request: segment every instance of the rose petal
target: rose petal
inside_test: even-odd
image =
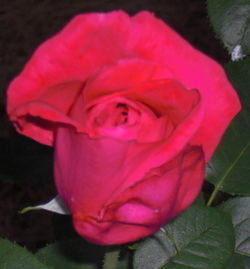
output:
[[[71,81],[52,86],[44,91],[41,95],[36,97],[36,99],[29,102],[24,103],[16,107],[16,108],[10,115],[11,119],[16,125],[17,130],[25,135],[29,136],[38,141],[49,145],[53,143],[53,139],[52,135],[57,125],[62,123],[67,124],[74,126],[78,130],[84,131],[84,127],[79,124],[68,116],[72,108],[72,106],[78,97],[83,87],[83,83],[79,81]]]
[[[118,61],[115,65],[103,67],[100,71],[94,74],[87,82],[84,92],[84,99],[87,103],[97,98],[105,95],[114,93],[118,93],[122,94],[122,91],[126,90],[130,88],[135,88],[146,82],[154,80],[164,79],[170,76],[169,75],[164,67],[155,63],[136,58],[134,59],[123,59]]]
[[[154,116],[152,121],[149,118],[141,119],[140,128],[136,140],[141,143],[152,142],[162,139],[167,139],[173,128],[177,126],[188,117],[191,112],[197,105],[200,101],[199,91],[195,90],[186,90],[179,82],[172,80],[154,80],[139,84],[137,87],[119,90],[104,95],[91,101],[84,105],[84,92],[79,98],[72,111],[71,116],[85,127],[88,120],[88,116],[84,118],[83,113],[83,109],[87,110],[89,107],[102,106],[111,102],[123,103],[127,103],[142,113],[145,111],[145,104]],[[102,81],[97,76],[97,80],[92,84],[87,86],[87,90],[91,92],[95,92],[95,88],[102,88]],[[106,77],[106,87],[112,89],[113,76],[116,76],[116,68],[113,68],[109,78]],[[195,116],[192,121],[196,123],[196,128],[199,129],[201,118],[196,122],[196,118]],[[110,134],[111,138],[115,136],[115,130]],[[129,134],[125,134],[125,139],[130,139]],[[102,134],[106,137],[105,129]],[[188,130],[184,131],[187,135]],[[90,87],[94,84],[94,88]],[[92,128],[95,125],[91,124]]]
[[[11,113],[17,106],[35,99],[43,94],[50,87],[66,81],[84,81],[92,74],[105,65],[114,64],[118,58],[122,58],[124,54],[124,44],[125,44],[130,21],[128,15],[121,11],[116,11],[105,14],[103,13],[91,13],[84,15],[80,15],[76,16],[66,25],[64,29],[41,45],[36,51],[19,76],[16,77],[11,83],[8,94],[9,96],[8,111]]]
[[[158,116],[167,115],[171,122],[176,126],[188,115],[197,104],[200,100],[200,96],[198,90],[188,90],[179,83],[173,80],[158,80],[148,82],[136,88],[130,89],[126,92],[125,91],[123,95],[132,100],[138,101],[146,105],[152,109]]]
[[[190,112],[199,99],[199,94],[198,90],[188,90],[178,81],[170,79],[158,79],[154,76],[160,73],[159,68],[153,65],[149,65],[147,62],[131,61],[126,61],[113,67],[107,68],[109,69],[99,73],[87,83],[83,93],[84,96],[82,97],[87,104],[92,101],[99,102],[103,102],[107,99],[111,99],[115,96],[123,96],[147,105],[160,116],[167,114],[171,119],[171,120],[177,124]],[[99,101],[97,100],[101,97],[104,97]],[[138,69],[140,70],[138,75]]]
[[[179,81],[188,88],[192,89],[194,88],[199,90],[203,100],[205,113],[203,122],[201,127],[193,140],[193,144],[202,145],[206,156],[206,160],[209,160],[222,135],[230,122],[240,109],[240,103],[237,95],[227,78],[222,68],[213,60],[194,48],[177,33],[161,20],[156,18],[147,12],[141,12],[132,17],[133,27],[130,38],[130,47],[140,58],[162,64],[167,67],[168,71],[173,75],[168,78],[173,78]]]
[[[240,108],[238,97],[227,79],[223,70],[217,63],[194,48],[161,20],[157,19],[149,12],[141,12],[131,18],[121,10],[108,13],[94,13],[76,16],[63,30],[40,46],[22,72],[10,85],[8,93],[8,110],[12,121],[19,121],[19,106],[37,100],[49,88],[53,90],[53,86],[69,81],[79,81],[86,82],[87,79],[108,67],[119,65],[123,60],[132,59],[151,63],[155,66],[161,66],[158,74],[154,72],[153,77],[162,78],[163,73],[167,78],[177,80],[190,89],[198,89],[204,101],[204,119],[201,126],[193,138],[193,144],[203,145],[207,161],[212,154],[227,126]],[[25,134],[47,144],[53,142],[53,132],[45,128],[44,133],[42,128],[31,128],[28,124],[35,124],[34,120],[18,130]],[[25,121],[20,121],[18,125],[23,125]],[[40,118],[45,117],[41,113]]]
[[[203,117],[202,103],[198,103],[196,106],[186,118],[172,133],[167,139],[163,139],[154,143],[138,143],[134,140],[128,141],[122,141],[106,137],[96,139],[90,138],[87,134],[77,133],[72,129],[60,127],[57,131],[55,147],[55,178],[66,178],[65,181],[69,177],[76,182],[74,186],[79,193],[83,196],[91,195],[92,191],[88,185],[92,186],[95,181],[99,189],[105,192],[105,187],[109,188],[108,195],[110,195],[110,187],[115,196],[116,191],[121,192],[125,189],[134,184],[134,178],[143,178],[146,172],[153,168],[160,166],[174,158],[185,148],[189,141],[199,127]],[[91,180],[83,187],[79,187],[77,182],[81,182],[82,177]],[[63,199],[68,195],[60,193],[60,186],[58,186],[60,195]],[[122,176],[127,179],[122,182],[117,179]],[[92,173],[92,171],[98,171],[98,173]],[[102,178],[102,184],[98,181]],[[108,185],[105,183],[108,179]],[[69,188],[73,188],[70,184]]]
[[[90,137],[94,138],[107,137],[116,138],[122,140],[135,140],[140,143],[150,143],[167,138],[172,133],[173,129],[172,119],[166,115],[161,117],[157,117],[150,108],[142,103],[113,94],[96,99],[95,102],[90,102],[81,114],[77,113],[72,115],[75,119],[79,119],[83,126],[85,126]],[[126,123],[117,125],[113,121],[117,115],[117,105],[122,104],[126,106],[128,110],[127,119]],[[101,118],[110,124],[106,124],[96,123],[97,119]],[[75,106],[76,113],[83,110],[79,105],[79,109]],[[107,112],[111,107],[111,111]]]
[[[67,128],[59,128],[57,132],[55,147],[55,177],[57,188],[61,197],[69,207],[72,212],[74,212],[74,207],[81,205],[83,212],[86,210],[91,210],[94,212],[100,208],[98,208],[120,184],[119,179],[122,172],[121,171],[124,167],[124,159],[127,158],[127,152],[131,142],[126,142],[108,138],[96,139],[89,138],[88,135],[76,132]],[[96,201],[93,203],[91,202],[87,204],[82,203],[82,199],[87,199],[90,201]]]
[[[121,11],[117,11],[106,14],[102,13],[92,13],[84,15],[79,15],[73,18],[67,26],[60,32],[41,45],[36,51],[21,73],[11,83],[8,90],[8,112],[12,121],[19,121],[20,116],[24,119],[25,106],[33,101],[39,101],[41,96],[50,97],[50,93],[54,98],[54,91],[57,85],[62,85],[71,81],[81,81],[83,84],[89,76],[96,72],[103,66],[115,64],[118,59],[122,58],[127,54],[124,50],[124,46],[129,28],[130,21],[128,15]],[[36,124],[36,121],[29,122],[29,116],[26,119],[19,122],[19,125],[26,124],[18,131],[43,143],[49,145],[53,145],[53,131],[49,129],[35,126],[29,126]],[[73,98],[69,96],[75,96],[75,92],[69,87],[68,92],[63,99],[60,95],[57,95],[57,99],[68,108]],[[41,118],[46,119],[46,114],[43,109],[38,116],[38,126]],[[49,97],[45,100],[49,101]],[[20,106],[23,106],[21,110]]]
[[[195,198],[201,186],[204,173],[204,161],[200,147],[187,147],[185,151],[175,152],[175,156],[167,160],[160,166],[152,166],[160,163],[156,160],[160,157],[151,155],[151,162],[148,163],[149,154],[153,154],[155,145],[151,145],[152,149],[150,150],[149,144],[137,144],[133,141],[121,141],[109,138],[95,139],[90,139],[87,135],[76,132],[67,128],[60,128],[57,132],[55,150],[55,176],[57,188],[60,195],[67,205],[74,217],[76,229],[89,240],[102,244],[111,244],[129,240],[134,240],[153,232],[161,225],[187,207]],[[119,242],[110,241],[109,237],[113,230],[116,238],[116,231],[120,231],[122,227],[128,230],[127,239],[120,235]],[[138,225],[143,227],[131,229],[130,225]],[[191,186],[192,190],[186,187]]]
[[[194,200],[200,189],[202,184],[204,173],[204,160],[202,152],[199,147],[190,147],[169,163],[160,168],[160,175],[153,175],[138,182],[133,186],[124,191],[121,195],[112,198],[109,204],[105,206],[101,206],[97,214],[92,211],[86,211],[78,210],[76,206],[73,215],[74,224],[76,229],[82,236],[95,243],[102,244],[119,244],[139,239],[156,231],[169,220],[178,214]],[[193,191],[189,192],[187,188],[182,188],[182,184],[187,184],[188,180],[193,187]],[[91,201],[85,201],[86,204]]]

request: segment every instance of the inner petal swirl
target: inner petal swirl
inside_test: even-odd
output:
[[[136,140],[142,142],[153,142],[163,138],[166,134],[172,131],[172,125],[167,116],[158,116],[147,106],[140,102],[121,97],[115,97],[109,98],[105,96],[90,103],[84,108],[83,123],[87,130],[88,135],[92,138],[109,137],[127,141],[130,140]]]
[[[125,103],[117,103],[113,102],[115,103],[110,103],[104,106],[102,110],[96,117],[94,121],[95,125],[99,127],[114,128],[124,127],[128,127],[134,125],[140,116],[140,113]]]

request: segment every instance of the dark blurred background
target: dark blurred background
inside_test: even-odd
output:
[[[18,74],[37,46],[60,29],[76,14],[95,11],[105,11],[117,9],[122,9],[132,14],[142,10],[148,10],[164,20],[197,48],[204,52],[221,63],[227,62],[229,58],[222,44],[215,38],[207,17],[205,0],[135,0],[131,1],[117,0],[94,0],[90,1],[82,0],[1,0],[0,7],[0,35],[1,39],[0,46],[0,237],[4,237],[23,245],[32,250],[54,241],[53,220],[53,214],[45,211],[35,211],[22,215],[17,212],[24,207],[46,202],[56,195],[53,183],[52,162],[52,149],[39,144],[17,134],[8,121],[5,111],[5,93],[11,79]]]

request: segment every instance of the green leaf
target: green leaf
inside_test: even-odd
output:
[[[245,106],[248,111],[250,111],[250,93],[249,89],[250,81],[250,60],[249,58],[236,62],[230,63],[225,65],[225,69],[228,76],[230,80],[236,89],[240,96],[241,102],[244,108]]]
[[[194,205],[168,224],[161,230],[154,235],[145,240],[137,250],[135,254],[134,265],[136,269],[190,269],[194,268],[199,269],[222,269],[228,261],[234,249],[234,233],[232,223],[229,215],[216,209],[203,206]]]
[[[235,230],[235,251],[243,255],[249,255],[250,257],[250,197],[243,197],[239,198],[234,198],[227,201],[220,205],[220,209],[231,214],[232,218],[233,225]]]
[[[102,261],[104,248],[99,246],[93,245],[84,241],[81,237],[72,239],[60,241],[56,243],[47,246],[39,250],[36,254],[37,258],[41,261],[54,269],[96,269],[101,268]]]
[[[250,267],[250,257],[242,255],[236,253],[231,257],[230,261],[227,266],[226,269],[249,269]]]
[[[215,186],[215,192],[220,191],[226,192],[232,194],[250,195],[250,152],[250,93],[249,89],[250,81],[250,59],[245,60],[226,65],[226,69],[230,79],[239,93],[243,107],[242,111],[239,114],[233,121],[223,138],[223,139],[212,159],[208,165],[207,176],[207,180]],[[209,204],[211,204],[212,200],[211,198]]]
[[[133,258],[133,251],[129,250],[128,250],[126,251],[124,252],[126,253],[121,253],[121,256],[119,258],[118,263],[116,267],[118,269],[133,269],[133,266],[132,262]]]
[[[207,0],[208,14],[215,31],[219,38],[223,41],[224,45],[228,48],[230,54],[236,45],[242,45],[243,53],[250,54],[250,0]]]
[[[205,205],[205,199],[203,193],[204,192],[200,192],[200,193],[193,203],[194,204],[203,206],[201,205]]]
[[[34,255],[24,248],[20,246],[5,239],[0,239],[0,268],[7,269],[52,269],[45,265],[40,262]]]

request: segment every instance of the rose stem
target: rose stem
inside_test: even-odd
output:
[[[237,164],[241,157],[242,157],[249,146],[250,145],[250,141],[240,152],[237,157],[236,157],[234,161],[228,168],[225,172],[224,174],[218,182],[209,199],[207,203],[207,206],[211,206],[215,198],[220,190],[221,187],[226,179],[230,174]]]
[[[120,249],[119,247],[114,247],[110,246],[112,247],[107,247],[106,252],[104,256],[103,269],[116,269],[116,266],[118,261]]]

